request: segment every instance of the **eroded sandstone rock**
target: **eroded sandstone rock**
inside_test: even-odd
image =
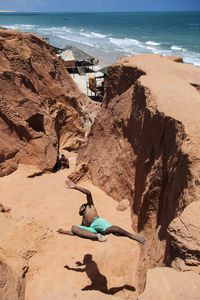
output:
[[[116,208],[118,211],[125,211],[130,205],[130,203],[128,199],[124,199],[122,200],[118,203],[118,204]]]
[[[42,171],[47,170],[52,168],[56,158],[56,152],[63,149],[70,150],[77,150],[80,144],[85,139],[85,134],[92,122],[90,115],[92,104],[88,97],[80,91],[66,70],[63,63],[56,55],[45,41],[34,35],[28,34],[23,34],[16,31],[0,30],[0,137],[0,176],[12,173],[17,167],[19,163],[37,165]]]
[[[200,276],[192,272],[178,272],[173,269],[164,267],[162,268],[157,268],[149,270],[147,274],[147,280],[145,290],[137,299],[140,300],[169,300],[167,299],[174,300],[184,300],[188,299],[193,300],[198,300],[200,293]]]
[[[121,59],[109,68],[108,77],[108,85],[101,109],[96,118],[86,143],[79,152],[78,161],[89,166],[88,173],[94,184],[100,187],[115,199],[119,201],[125,197],[130,201],[132,208],[132,217],[134,229],[142,231],[148,240],[147,246],[144,250],[139,269],[139,278],[144,278],[147,268],[159,265],[163,265],[165,260],[167,229],[171,221],[180,214],[189,203],[199,199],[200,187],[198,183],[200,172],[199,150],[200,138],[200,125],[199,121],[200,109],[200,96],[197,88],[200,83],[200,69],[194,66],[178,63],[168,58],[157,55],[148,54],[146,55],[137,55],[127,58]]]
[[[196,268],[198,273],[200,270],[200,217],[199,219],[200,213],[200,201],[195,201],[186,207],[182,213],[176,218],[171,222],[168,228],[168,232],[171,238],[170,242],[171,248],[171,255],[172,259],[175,258],[175,261],[172,262],[172,266],[178,269],[193,270],[193,272]]]

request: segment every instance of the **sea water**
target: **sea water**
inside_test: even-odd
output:
[[[185,63],[193,64],[200,67],[200,11],[188,12],[127,12],[87,13],[0,13],[0,26],[9,29],[15,29],[24,32],[34,33],[49,39],[49,43],[60,48],[62,48],[68,45],[73,45],[77,46],[90,54],[106,58],[112,62],[120,57],[141,53],[153,53],[163,55],[178,55],[183,57]]]

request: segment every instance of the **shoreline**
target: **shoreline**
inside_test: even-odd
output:
[[[130,54],[128,54],[122,51],[109,51],[99,47],[93,47],[79,42],[75,42],[71,40],[64,39],[57,36],[52,37],[49,38],[49,44],[56,47],[61,48],[63,48],[67,46],[74,46],[78,48],[92,56],[94,56],[96,60],[99,60],[99,65],[103,67],[108,66],[112,64],[116,61],[122,57],[130,56]]]
[[[6,10],[1,9],[1,26],[10,29],[17,30],[21,32],[32,33],[49,38],[51,44],[63,49],[67,45],[74,45],[98,58],[102,65],[106,65],[111,64],[120,58],[143,53],[151,53],[158,54],[162,56],[169,55],[173,55],[182,56],[185,63],[194,65],[200,68],[199,35],[200,25],[199,21],[200,15],[197,11],[191,15],[186,13],[183,19],[178,15],[167,12],[165,16],[165,22],[163,22],[163,17],[158,14],[154,15],[147,13],[148,18],[141,14],[139,19],[134,12],[129,12],[127,16],[119,12],[118,14],[102,13],[102,16],[91,13],[90,17],[86,14],[71,14],[67,12],[62,12],[61,15],[53,12],[49,13],[40,12],[36,17],[33,12],[31,17],[28,12],[21,13],[10,13]],[[157,23],[161,25],[158,31]]]

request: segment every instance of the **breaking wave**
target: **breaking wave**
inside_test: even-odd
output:
[[[85,45],[92,48],[91,50],[98,49],[102,50],[102,54],[105,53],[111,53],[115,54],[119,53],[124,56],[142,53],[152,53],[162,55],[178,55],[183,57],[184,62],[200,66],[200,53],[189,50],[179,45],[173,44],[168,40],[167,42],[150,40],[143,41],[138,39],[132,38],[119,38],[114,35],[114,33],[106,34],[88,30],[82,27],[80,29],[64,26],[43,26],[28,24],[15,24],[13,25],[4,25],[2,26],[8,29],[13,29],[24,32],[28,32],[37,34],[43,37],[48,37],[50,43],[56,46],[61,47],[65,46],[70,44],[70,41],[77,44],[78,46]],[[58,38],[62,40],[62,45],[58,45],[57,40]]]
[[[152,41],[148,41],[144,44],[155,46],[158,46],[162,44],[157,42]]]
[[[181,47],[173,45],[171,46],[171,50],[180,51],[185,51],[185,49]]]

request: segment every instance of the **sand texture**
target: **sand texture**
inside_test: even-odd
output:
[[[22,250],[33,254],[25,261],[28,268],[25,278],[26,282],[25,299],[29,300],[44,299],[86,299],[107,299],[110,295],[114,294],[125,299],[131,299],[136,293],[137,283],[136,276],[137,262],[139,258],[139,247],[137,242],[121,237],[109,236],[107,242],[101,243],[70,236],[61,235],[56,232],[59,228],[70,229],[72,225],[79,225],[81,221],[78,211],[81,204],[86,202],[85,195],[65,188],[64,180],[70,171],[64,170],[57,173],[27,178],[36,172],[34,167],[26,167],[21,164],[17,171],[0,179],[0,190],[3,197],[3,204],[12,208],[11,213],[1,214],[4,228],[1,225],[1,245],[4,255],[9,256],[8,265],[10,265],[10,258],[13,254],[14,249],[17,249],[15,255],[20,261]],[[127,230],[132,231],[131,225],[130,210],[120,212],[116,210],[117,203],[99,189],[88,182],[82,182],[81,186],[91,189],[99,214],[113,224],[123,227]],[[16,220],[11,233],[7,228],[8,219]],[[76,265],[77,260],[83,263],[85,257],[86,265],[80,266]],[[75,158],[69,156],[72,169]],[[65,269],[66,265],[76,270]],[[87,261],[87,256],[91,256],[91,260]]]

